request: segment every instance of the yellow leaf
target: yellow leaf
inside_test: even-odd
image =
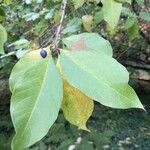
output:
[[[93,16],[89,15],[84,15],[82,18],[83,25],[85,30],[89,32],[92,32],[92,26],[93,20]]]
[[[78,90],[70,85],[67,81],[64,81],[64,98],[62,104],[62,108],[65,118],[72,124],[78,126],[79,129],[83,129],[84,130],[89,131],[86,126],[86,123],[89,118],[93,112],[94,106],[93,100],[88,97]]]
[[[54,16],[54,21],[55,23],[59,23],[61,18],[61,15],[59,11],[55,11]]]

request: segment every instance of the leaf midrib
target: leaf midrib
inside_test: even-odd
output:
[[[69,56],[67,57],[71,59],[70,60],[80,68],[84,71],[88,73],[89,74],[90,74],[97,80],[102,84],[106,85],[106,86],[114,91],[123,97],[130,101],[131,100],[127,97],[118,92],[117,90],[110,86],[110,84],[104,83],[98,78],[97,79],[97,75],[96,77],[93,73],[90,72],[86,69],[84,69],[83,65],[80,64],[80,65],[75,61],[74,60],[69,57],[70,56],[68,55],[65,56]]]
[[[46,70],[45,68],[46,72],[45,71],[46,76],[44,76],[43,81],[44,82],[40,82],[43,83],[41,87],[41,90],[39,92],[37,99],[33,108],[31,112],[28,120],[25,127],[24,128],[23,132],[22,132],[21,136],[22,138],[25,132],[32,117],[35,109],[36,109],[36,105],[38,104],[40,95],[41,95],[41,91],[43,91],[44,86],[45,84],[46,78],[48,74],[47,71],[48,73],[48,68],[50,61],[51,60],[49,60],[46,66]],[[36,65],[36,64],[35,63],[35,65]],[[27,71],[26,70],[26,72],[27,72]],[[21,139],[21,138],[20,137],[20,139]],[[29,141],[29,143],[30,143],[30,142]]]

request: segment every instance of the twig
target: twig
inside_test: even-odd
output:
[[[61,9],[61,17],[60,22],[56,30],[54,42],[52,43],[52,47],[54,50],[56,52],[58,48],[58,45],[60,41],[60,38],[61,34],[60,36],[61,32],[62,24],[65,16],[65,12],[67,3],[67,0],[63,0],[62,2]]]
[[[119,58],[129,50],[131,49],[129,48],[131,48],[136,45],[135,44],[134,41],[129,47],[122,52],[121,53],[116,59],[118,59],[116,60],[121,59]]]
[[[4,55],[0,56],[0,60],[6,57],[8,57],[16,54],[16,51],[13,51],[9,53]]]
[[[53,48],[55,53],[56,51],[57,55],[59,51],[58,50],[58,45],[60,41],[60,37],[62,25],[65,15],[66,6],[67,4],[67,0],[63,0],[62,2],[61,9],[61,15],[62,13],[61,17],[60,22],[56,30],[54,41],[52,44],[52,50]],[[14,55],[15,55],[16,51],[12,51],[14,52],[11,52],[5,55],[0,56],[0,59],[2,59],[9,56]]]
[[[150,70],[150,65],[148,64],[139,63],[134,61],[128,60],[126,61],[121,61],[122,64],[126,66],[132,67],[137,69]]]

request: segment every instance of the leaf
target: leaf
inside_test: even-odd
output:
[[[6,14],[3,7],[0,6],[0,20],[3,20],[6,16]]]
[[[130,17],[126,20],[125,24],[125,28],[127,29],[129,39],[132,40],[138,37],[139,35],[139,29],[138,20],[134,17]]]
[[[99,11],[95,13],[94,20],[94,24],[98,24],[99,23],[104,19],[103,16],[103,12],[101,11]]]
[[[57,9],[54,13],[54,21],[56,24],[60,22],[61,18],[61,15],[59,11]]]
[[[82,23],[81,19],[76,17],[76,18],[71,19],[68,23],[66,27],[62,32],[62,34],[73,33],[81,29],[80,28],[80,27]]]
[[[139,35],[139,27],[138,20],[135,18],[132,18],[128,19],[125,25],[125,26],[127,30],[129,39],[132,40],[138,37]],[[133,23],[128,23],[128,21],[131,21]]]
[[[40,14],[39,13],[31,12],[26,14],[22,17],[26,19],[26,21],[34,21],[40,17]]]
[[[97,4],[101,1],[99,0],[89,0],[89,2],[95,2]]]
[[[32,4],[32,0],[25,0],[25,3],[28,5]]]
[[[114,59],[110,53],[112,49],[109,46],[109,51],[103,51],[104,49],[108,50],[107,47],[110,44],[107,40],[107,42],[101,37],[97,34],[90,33],[86,34],[83,34],[75,36],[72,36],[62,41],[66,43],[67,47],[71,47],[74,51],[61,50],[60,61],[60,68],[65,80],[72,86],[76,88],[89,97],[99,102],[104,105],[115,108],[131,108],[135,107],[139,108],[143,108],[143,107],[136,94],[132,88],[128,84],[129,78],[129,74],[125,68]],[[82,37],[88,36],[89,43],[85,40],[81,41],[80,39],[80,45],[84,44],[80,49],[80,51],[76,51],[72,45],[74,46],[78,44],[78,40]],[[100,45],[92,49],[91,44],[98,45],[101,41],[98,39],[103,39],[105,42],[105,45]],[[68,44],[67,41],[71,41]]]
[[[6,5],[7,5],[11,4],[11,0],[4,0],[4,2],[2,2]]]
[[[84,15],[82,18],[83,25],[85,30],[88,32],[92,32],[93,16],[89,15]]]
[[[144,6],[144,0],[137,0],[135,1],[139,4],[137,5]]]
[[[33,67],[34,65],[35,67],[35,57],[33,60],[33,56],[36,56],[36,53],[30,53],[28,54],[24,57],[25,58],[19,60],[19,61],[15,66],[12,71],[9,79],[9,87],[11,92],[13,92],[15,85],[20,78],[22,78],[22,77],[26,71],[27,71]]]
[[[35,59],[39,60],[38,59],[40,58],[38,54],[38,52],[39,54],[41,49],[37,49],[39,50],[36,50],[27,54],[27,55],[18,61],[18,62],[14,67],[9,78],[9,88],[12,93],[13,91],[13,90],[15,86],[15,85],[20,78],[22,78],[22,77],[26,71],[30,70],[31,68],[35,66],[36,62]],[[49,51],[49,47],[45,47],[44,49],[48,52]]]
[[[55,8],[51,9],[50,9],[48,13],[45,15],[45,19],[46,19],[50,20],[53,16],[55,9]]]
[[[109,42],[100,36],[98,35],[100,34],[94,33],[81,33],[83,34],[75,35],[74,35],[70,37],[63,39],[63,42],[67,47],[68,48],[73,51],[93,51],[98,53],[102,53],[107,55],[112,56],[112,48]]]
[[[91,115],[93,111],[94,105],[93,100],[86,96],[81,92],[67,83],[67,81],[64,81],[64,97],[62,105],[62,109],[65,117],[70,123],[79,127],[79,129],[81,129],[89,131],[86,126],[86,123],[89,118]]]
[[[29,51],[30,50],[20,49],[16,52],[16,57],[19,59],[25,56]]]
[[[29,44],[29,41],[28,40],[23,38],[24,39],[20,39],[16,41],[9,45],[10,46],[16,46],[17,48],[17,46]]]
[[[104,19],[108,24],[111,31],[113,31],[117,25],[119,20],[122,8],[122,3],[119,3],[114,0],[101,0],[102,4],[103,2],[103,7],[102,7]]]
[[[11,89],[13,91],[11,99],[11,108],[10,108],[12,120],[15,128],[16,134],[13,139],[12,144],[12,150],[20,150],[28,147],[32,145],[43,138],[47,133],[49,129],[55,121],[58,115],[59,110],[61,106],[61,102],[63,98],[63,91],[62,82],[60,77],[57,71],[52,58],[48,57],[44,60],[40,55],[40,51],[33,51],[21,59],[13,69],[10,81]],[[22,64],[27,61],[28,63]],[[16,80],[18,76],[18,80]]]
[[[131,0],[115,0],[116,2],[121,3],[127,3],[131,4]]]
[[[140,17],[146,21],[150,22],[150,12],[140,12]]]
[[[3,49],[4,44],[7,40],[7,33],[4,27],[0,24],[0,54],[4,54],[4,47]]]
[[[72,0],[74,5],[75,9],[77,9],[82,6],[85,2],[85,0]]]
[[[60,63],[61,69],[65,79],[66,80],[68,81],[70,85],[76,88],[82,92],[87,96],[106,106],[108,106],[114,108],[119,108],[123,109],[128,108],[143,108],[143,107],[136,94],[132,88],[128,85],[129,77],[129,75],[126,69],[114,59],[107,55],[94,53],[93,51],[87,51],[89,52],[82,51],[78,52],[66,51],[62,50],[60,59]]]
[[[135,23],[135,19],[129,17],[126,21],[125,24],[125,28],[127,29],[131,28],[134,24]]]
[[[122,10],[122,14],[127,17],[136,18],[136,15],[132,12],[131,11],[129,8],[125,7],[123,7]]]
[[[8,45],[8,47],[9,47],[13,46],[14,48],[14,50],[28,50],[31,48],[29,46],[30,42],[28,40],[24,39],[20,39]]]

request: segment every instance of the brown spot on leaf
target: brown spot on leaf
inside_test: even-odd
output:
[[[81,39],[75,42],[71,45],[71,50],[76,51],[82,51],[86,49],[86,42],[84,38],[79,38]]]

